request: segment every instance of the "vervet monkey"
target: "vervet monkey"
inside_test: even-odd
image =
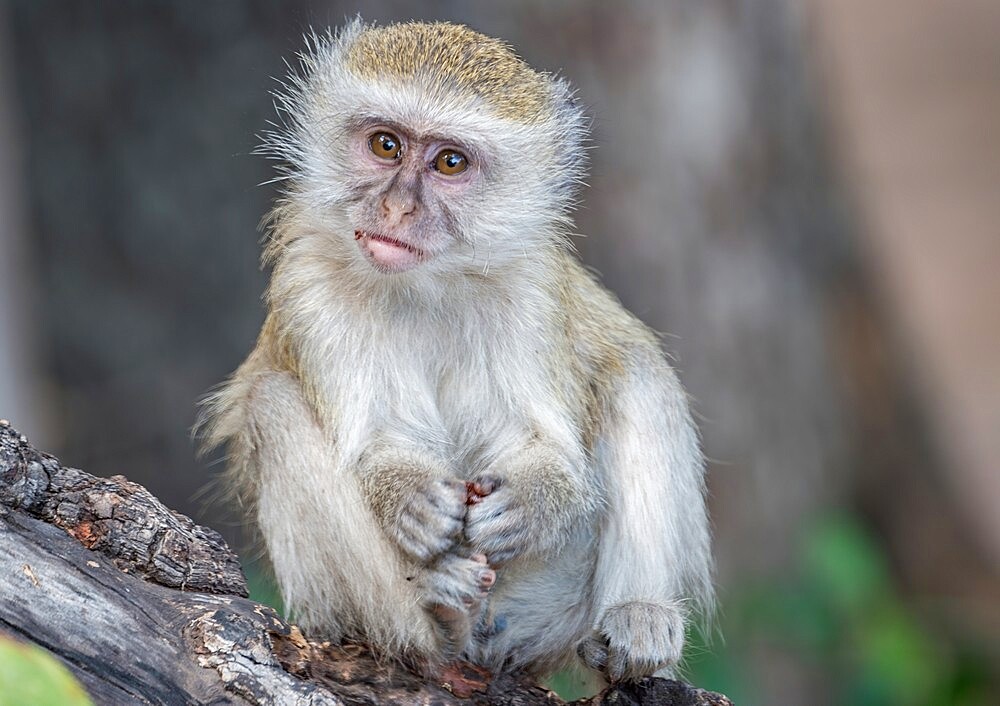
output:
[[[680,660],[689,617],[712,602],[710,536],[704,498],[703,461],[686,396],[652,332],[626,310],[578,261],[569,242],[571,210],[584,174],[586,121],[566,82],[531,69],[503,42],[449,23],[409,23],[378,27],[355,21],[335,34],[315,38],[279,99],[284,125],[268,138],[271,152],[286,163],[284,194],[271,214],[264,262],[273,267],[264,326],[250,356],[206,404],[208,441],[228,445],[228,476],[259,528],[286,604],[304,627],[331,637],[360,639],[388,656],[435,666],[459,657],[492,669],[548,673],[579,656],[614,681],[667,671]]]

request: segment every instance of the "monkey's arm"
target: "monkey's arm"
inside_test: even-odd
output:
[[[290,460],[311,453],[315,458],[299,459],[299,474],[316,482],[316,492],[343,476],[341,492],[359,494],[355,520],[382,530],[390,543],[419,564],[426,565],[454,546],[462,528],[466,496],[465,483],[451,476],[446,464],[416,443],[407,443],[399,437],[403,430],[395,429],[392,442],[381,436],[369,441],[360,454],[333,444],[332,439],[337,433],[326,428],[326,423],[320,422],[304,397],[296,379],[285,373],[269,373],[261,375],[246,403],[251,409],[251,427],[254,431],[262,480],[267,478],[268,468],[288,466]],[[351,508],[342,504],[340,512],[351,516]],[[304,487],[300,492],[307,497],[310,492]]]
[[[338,446],[334,419],[321,419],[309,402],[296,375],[268,368],[266,362],[255,357],[244,366],[211,404],[213,440],[227,440],[230,457],[229,474],[255,507],[256,519],[287,606],[305,627],[320,629],[331,638],[362,634],[376,646],[396,645],[402,653],[433,654],[438,644],[432,620],[427,616],[419,590],[407,579],[413,571],[378,525],[352,466],[357,454]]]
[[[657,350],[635,350],[624,382],[609,391],[604,427],[597,448],[597,460],[605,472],[609,505],[602,534],[595,580],[596,640],[583,648],[585,660],[604,670],[611,679],[634,678],[674,665],[681,657],[686,619],[692,607],[708,608],[712,600],[710,537],[704,498],[703,460],[685,394],[674,373]]]
[[[481,559],[442,551],[454,545],[465,509],[465,483],[448,479],[446,466],[417,443],[407,442],[404,428],[395,425],[391,443],[384,434],[372,440],[367,432],[349,428],[338,420],[335,408],[319,413],[296,374],[276,368],[273,353],[263,346],[254,351],[233,377],[206,401],[203,417],[208,444],[228,446],[228,481],[242,501],[253,509],[287,605],[306,626],[320,628],[332,636],[361,635],[376,647],[434,659],[463,648],[471,628],[471,620],[496,576]],[[362,441],[362,449],[342,441],[353,437]],[[356,411],[346,422],[365,418]],[[443,636],[436,626],[439,620],[445,628]]]

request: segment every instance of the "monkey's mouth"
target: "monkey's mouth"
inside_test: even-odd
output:
[[[409,269],[420,263],[426,256],[422,250],[406,242],[379,233],[375,233],[358,229],[354,231],[355,239],[368,259],[377,269],[387,272],[401,272]]]

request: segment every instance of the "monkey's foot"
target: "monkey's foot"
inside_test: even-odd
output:
[[[444,557],[428,570],[425,580],[425,587],[428,603],[433,606],[456,610],[468,615],[478,608],[482,600],[486,598],[496,579],[496,574],[487,564],[487,557],[482,554],[475,554],[467,558],[459,555],[451,554]]]
[[[426,601],[432,613],[442,626],[453,654],[459,653],[469,643],[473,627],[478,624],[484,601],[496,580],[496,573],[488,567],[485,555],[475,554],[468,558],[457,555],[447,555],[428,570],[424,578],[424,588],[426,592]]]
[[[639,679],[675,665],[681,658],[684,639],[684,617],[678,606],[637,601],[620,605],[608,610],[601,621],[597,633],[583,642],[578,648],[578,654],[587,666],[604,673],[610,682]]]

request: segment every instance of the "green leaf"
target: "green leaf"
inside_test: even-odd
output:
[[[0,702],[5,706],[94,706],[80,684],[64,666],[47,652],[39,647],[0,637]]]
[[[558,672],[546,680],[546,686],[560,696],[563,700],[570,701],[594,695],[600,692],[604,685],[600,677],[585,670],[581,667],[572,667],[565,670]]]
[[[247,580],[250,599],[273,608],[281,615],[286,616],[279,589],[267,569],[255,562],[247,562],[244,568],[244,572]]]

